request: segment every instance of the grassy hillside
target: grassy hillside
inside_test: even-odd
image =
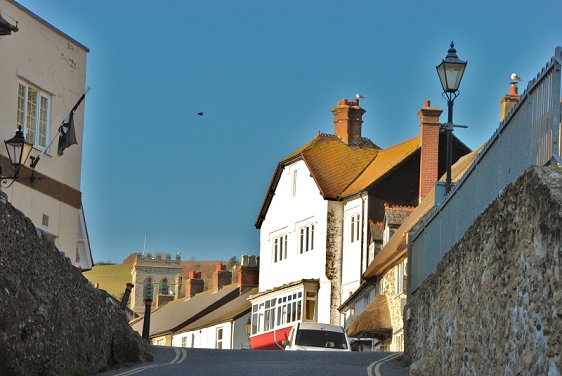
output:
[[[110,294],[119,300],[122,298],[127,282],[131,282],[131,272],[133,265],[129,263],[124,264],[108,265],[96,265],[89,271],[83,273],[86,278],[94,285],[98,283],[100,289],[104,289]],[[215,264],[222,261],[182,261],[182,276],[185,281],[188,271],[201,271],[201,278],[205,280],[205,289],[209,289],[212,284],[212,275],[215,269]],[[227,264],[226,260],[221,262]]]
[[[131,276],[132,264],[117,264],[115,265],[96,265],[89,271],[82,273],[93,285],[99,284],[99,288],[105,290],[110,294],[119,300],[122,298],[127,282],[131,282]]]

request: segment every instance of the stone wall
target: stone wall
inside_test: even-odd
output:
[[[410,368],[411,375],[559,375],[562,371],[562,285],[560,281],[562,249],[562,169],[533,167],[529,169],[515,182],[504,188],[498,198],[491,203],[459,241],[445,256],[437,268],[414,293],[406,307],[406,344],[405,355],[413,362]]]
[[[86,279],[54,245],[51,241],[39,237],[31,220],[9,204],[0,204],[0,375],[65,375],[77,372],[93,374],[117,365],[151,359],[147,343],[131,329],[123,312],[114,304],[106,293],[91,287]]]

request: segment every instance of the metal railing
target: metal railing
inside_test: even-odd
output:
[[[561,157],[561,82],[562,48],[556,47],[554,56],[529,84],[517,103],[506,116],[462,178],[456,182],[451,190],[432,210],[416,230],[410,233],[411,249],[411,274],[410,287],[413,292],[430,273],[434,271],[444,255],[463,235],[476,218],[493,200],[506,185],[515,180],[531,165],[562,165]]]

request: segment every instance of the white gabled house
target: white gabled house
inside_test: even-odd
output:
[[[417,205],[421,192],[427,193],[436,179],[439,170],[443,173],[445,166],[438,165],[436,149],[445,147],[445,139],[439,136],[438,118],[441,110],[433,108],[426,102],[424,116],[420,128],[421,135],[383,150],[361,134],[363,109],[359,105],[359,100],[348,101],[344,99],[332,111],[334,115],[334,135],[320,133],[311,141],[279,162],[271,181],[255,225],[260,231],[260,278],[259,293],[251,297],[252,307],[252,328],[250,340],[253,349],[279,349],[281,340],[286,337],[292,324],[297,321],[312,321],[341,324],[342,318],[337,308],[360,286],[363,273],[374,256],[373,252],[369,253],[370,235],[368,224],[370,220],[383,221],[385,203],[410,206]],[[454,156],[455,160],[466,152],[467,148],[455,139],[458,151]],[[432,147],[432,153],[421,152]],[[425,156],[425,165],[419,162]],[[427,172],[419,174],[422,167]],[[426,147],[422,148],[423,139]]]

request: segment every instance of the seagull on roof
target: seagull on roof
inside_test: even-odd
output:
[[[202,116],[204,115],[204,112],[198,112],[197,115]]]
[[[366,98],[360,94],[361,93],[356,93],[356,97],[357,99]]]
[[[512,73],[511,75],[511,79],[513,82],[517,82],[521,81],[521,79],[516,73]]]

